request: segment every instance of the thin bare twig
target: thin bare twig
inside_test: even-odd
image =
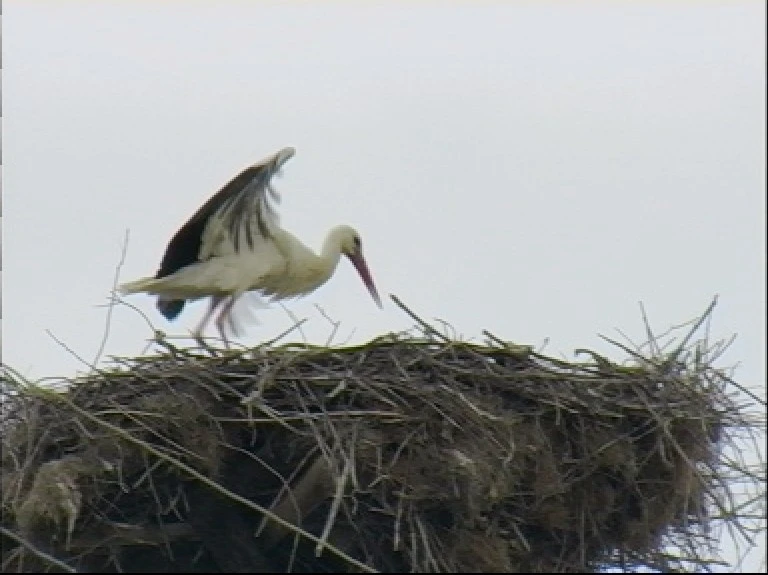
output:
[[[295,329],[298,330],[301,336],[304,343],[308,345],[308,340],[305,333],[301,327],[308,319],[306,318],[299,320],[297,316],[290,310],[281,302],[277,302],[283,310],[295,324],[291,327],[291,331]]]
[[[95,367],[99,363],[107,343],[109,335],[114,307],[114,299],[111,299],[108,305],[103,336],[92,363]],[[126,228],[120,258],[115,269],[112,286],[111,293],[115,294],[117,290],[120,274],[126,258],[128,244],[130,236],[130,231]]]
[[[77,573],[77,570],[68,565],[55,557],[39,549],[28,541],[22,538],[12,531],[0,525],[0,533],[16,542],[28,550],[42,560],[68,573]]]
[[[330,347],[336,334],[338,330],[340,325],[340,321],[334,321],[325,311],[322,307],[315,303],[315,307],[322,316],[331,324],[332,328],[331,332],[326,340],[325,345],[326,347]]]
[[[93,371],[97,370],[96,366],[83,358],[76,352],[56,336],[48,329],[46,329],[45,333],[73,357]]]
[[[415,321],[424,329],[425,333],[430,334],[445,342],[450,342],[451,340],[443,334],[441,333],[417,315],[401,301],[398,297],[390,293],[390,297],[395,304]]]

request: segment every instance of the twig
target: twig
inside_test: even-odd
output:
[[[76,359],[93,371],[98,371],[95,365],[90,363],[84,359],[71,348],[61,340],[57,337],[48,329],[46,329],[45,332],[50,337],[59,345],[71,355]]]
[[[297,329],[301,332],[300,328],[307,320],[307,318],[304,318],[291,326],[280,334],[272,339],[259,345],[258,347],[271,347],[275,343],[283,338],[292,332]]]
[[[657,338],[653,332],[642,301],[638,303],[640,308],[643,321],[646,332],[647,341],[650,347],[650,352],[652,357],[656,357],[660,354],[660,350],[657,344]]]
[[[398,297],[393,294],[389,294],[392,301],[423,328],[425,332],[433,335],[446,342],[450,342],[449,338],[442,334],[418,316],[403,303],[401,301]]]
[[[145,322],[151,331],[156,335],[161,330],[157,330],[148,315],[135,305],[125,300],[114,294],[112,297],[112,301],[119,304],[127,307],[137,313]],[[142,351],[142,356],[149,349],[154,342],[153,338]]]
[[[320,538],[321,542],[316,545],[315,554],[318,558],[322,554],[323,548],[329,545],[327,541],[342,501],[346,488],[347,480],[352,472],[351,466],[352,460],[352,456],[346,456],[345,461],[344,468],[340,476],[335,478],[336,486],[335,494],[330,508],[322,534]],[[323,455],[318,456],[318,460],[323,460]]]
[[[322,307],[315,303],[315,307],[320,313],[332,326],[332,330],[329,336],[326,340],[325,346],[330,347],[337,332],[339,328],[341,322],[332,320]]]
[[[307,321],[307,317],[300,321],[296,315],[285,306],[282,302],[278,302],[280,306],[283,310],[289,317],[294,323],[294,325],[291,329],[291,331],[294,329],[298,329],[304,343],[307,344],[308,342],[306,335],[302,329],[301,330],[301,325]]]
[[[668,363],[675,361],[688,343],[693,335],[698,329],[710,316],[718,300],[718,296],[714,296],[712,301],[702,315],[697,320],[687,334],[683,338],[676,350],[669,356]]]
[[[648,360],[640,353],[633,350],[621,343],[608,337],[598,333],[598,337],[611,344],[619,348],[629,355],[635,358],[641,364],[647,364]]]
[[[69,573],[77,573],[77,570],[68,565],[55,557],[39,549],[26,540],[20,537],[10,530],[0,525],[0,533],[18,543],[31,552],[39,558]]]
[[[115,303],[113,298],[109,303],[107,310],[105,322],[104,333],[99,347],[93,361],[94,366],[98,365],[106,345],[110,330],[112,317]],[[121,270],[125,262],[130,234],[130,230],[126,228],[122,247],[120,259],[115,269],[112,286],[112,294],[116,293]]]
[[[759,405],[766,407],[768,403],[766,400],[761,398],[752,392],[745,386],[738,383],[731,378],[721,374],[724,380],[749,397],[753,400]]]
[[[500,338],[489,331],[490,330],[485,329],[481,333],[487,337],[491,341],[489,342],[495,343],[504,349],[508,348],[508,344]]]

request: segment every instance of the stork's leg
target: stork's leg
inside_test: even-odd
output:
[[[232,334],[236,337],[240,337],[240,329],[239,329],[233,313],[231,310],[226,316],[227,323]]]
[[[194,338],[203,346],[206,346],[202,338],[202,334],[207,324],[210,320],[217,306],[223,301],[223,297],[213,296],[210,301],[209,308],[196,328],[193,333]]]
[[[224,326],[225,328],[225,322],[229,322],[230,326],[233,326],[234,322],[233,318],[230,317],[231,312],[234,305],[240,294],[237,294],[230,297],[222,307],[216,319],[216,325],[223,340],[227,348],[229,348],[229,342],[226,336]]]

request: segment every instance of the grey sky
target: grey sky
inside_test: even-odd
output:
[[[154,273],[169,237],[204,200],[243,167],[290,144],[298,150],[276,185],[283,193],[282,224],[316,249],[330,226],[345,222],[359,228],[380,293],[395,293],[423,317],[446,319],[462,337],[480,339],[482,328],[515,342],[539,345],[549,337],[545,351],[572,359],[575,347],[590,347],[619,358],[596,334],[615,336],[617,327],[639,342],[644,338],[638,300],[658,331],[693,318],[719,293],[712,331],[715,339],[739,333],[722,365],[740,364],[734,377],[765,392],[765,8],[763,2],[300,2],[4,2],[4,188],[3,360],[31,377],[66,375],[85,368],[44,333],[48,330],[89,361],[103,337],[107,301],[126,228],[131,230],[122,281]],[[311,318],[304,332],[311,341],[324,341],[332,329],[313,304],[341,323],[338,340],[360,341],[413,324],[390,302],[378,311],[351,267],[343,261],[334,279],[310,297],[287,304],[295,316]],[[126,307],[115,309],[106,352],[127,355],[140,353],[151,334],[143,319]],[[194,304],[175,325],[164,322],[146,295],[129,297],[159,329],[181,336],[199,320],[204,304]],[[277,335],[293,322],[282,309],[261,310],[244,344]],[[765,544],[749,556],[755,569],[765,557]]]

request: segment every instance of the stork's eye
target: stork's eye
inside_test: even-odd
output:
[[[361,240],[359,236],[354,236],[353,239],[354,244],[357,249],[359,250],[361,247]]]

